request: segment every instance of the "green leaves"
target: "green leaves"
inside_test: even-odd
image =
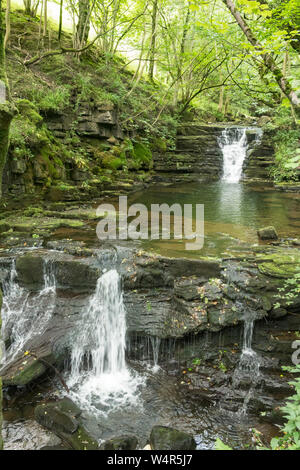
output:
[[[217,437],[215,444],[215,450],[222,451],[224,451],[233,450],[233,449],[225,444],[218,438]]]

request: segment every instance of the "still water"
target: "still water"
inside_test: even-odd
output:
[[[243,248],[244,244],[258,244],[257,229],[270,225],[275,226],[280,237],[289,237],[294,238],[300,235],[300,194],[285,193],[263,185],[253,186],[241,183],[229,183],[222,181],[207,184],[201,183],[187,183],[174,186],[155,186],[141,193],[136,193],[129,198],[129,204],[138,203],[145,204],[149,210],[152,204],[159,204],[166,203],[170,206],[178,202],[183,208],[183,204],[204,204],[204,248],[200,251],[185,251],[186,240],[150,240],[142,241],[143,249],[150,250],[166,256],[183,256],[187,257],[208,256],[218,256],[239,246]]]

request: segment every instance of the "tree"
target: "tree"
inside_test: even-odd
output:
[[[38,8],[40,1],[41,0],[23,0],[25,11],[26,14],[32,17],[35,17],[37,13]]]
[[[222,0],[231,13],[235,19],[238,25],[251,45],[261,56],[263,60],[265,66],[272,74],[282,92],[287,98],[295,110],[298,117],[300,117],[300,101],[288,80],[283,74],[281,70],[277,65],[272,54],[273,53],[265,52],[263,47],[254,34],[252,30],[248,24],[245,19],[237,9],[235,5],[233,0]]]
[[[8,149],[10,125],[15,113],[15,108],[11,100],[8,82],[6,72],[5,43],[5,33],[6,31],[4,17],[2,7],[2,0],[0,0],[0,198],[2,194],[2,179],[3,171],[6,161]]]
[[[154,79],[154,74],[155,58],[156,48],[157,26],[158,4],[158,0],[153,0],[152,17],[152,29],[151,33],[150,52],[149,73],[149,78],[152,82]]]
[[[87,42],[89,34],[90,29],[91,13],[91,7],[90,0],[79,0],[78,5],[78,20],[76,28],[76,35],[75,48],[80,48],[84,46]]]

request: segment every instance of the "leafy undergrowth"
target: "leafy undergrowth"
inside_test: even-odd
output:
[[[48,57],[31,66],[24,66],[24,61],[42,53],[44,47],[54,50],[59,48],[56,31],[51,32],[51,43],[43,44],[39,36],[39,24],[37,20],[26,16],[21,12],[12,12],[11,17],[11,43],[8,53],[8,73],[12,86],[13,96],[22,99],[27,99],[34,103],[40,113],[61,112],[70,106],[78,108],[80,103],[87,102],[91,99],[98,104],[112,104],[119,112],[122,128],[128,131],[143,134],[144,139],[151,139],[153,135],[165,139],[170,145],[175,137],[177,118],[168,105],[168,92],[163,88],[143,79],[135,85],[134,74],[128,67],[125,60],[120,57],[103,56],[94,45],[78,58],[75,54],[62,54]],[[63,47],[72,47],[71,36],[63,32]]]

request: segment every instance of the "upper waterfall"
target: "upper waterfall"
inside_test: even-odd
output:
[[[242,173],[243,164],[246,156],[247,150],[247,139],[246,128],[227,128],[222,131],[221,137],[219,139],[219,144],[223,154],[223,175],[222,179],[226,182],[231,183],[238,183],[241,177]]]

